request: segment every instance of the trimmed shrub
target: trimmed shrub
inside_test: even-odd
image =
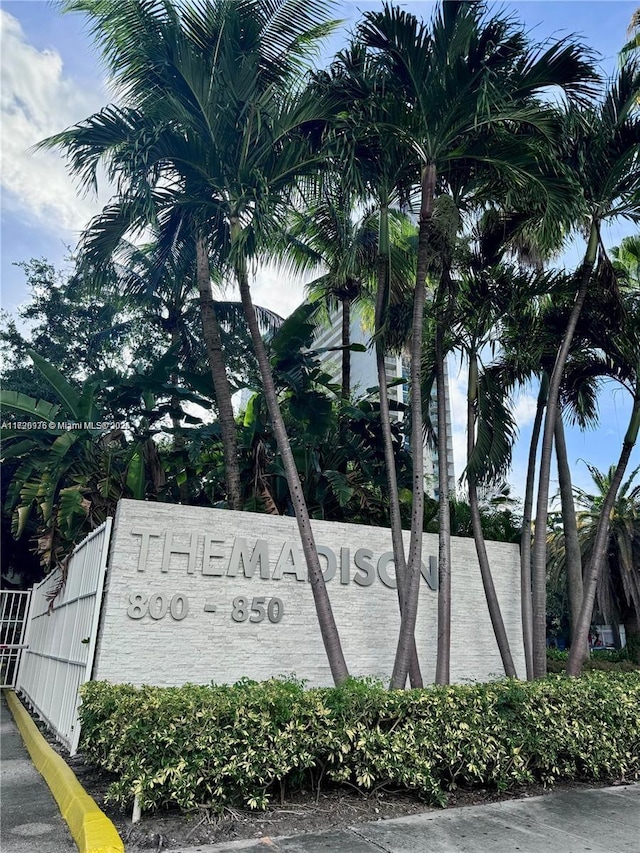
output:
[[[583,669],[587,671],[622,672],[640,671],[640,666],[629,659],[627,648],[621,650],[601,649],[592,649],[589,660],[585,662]],[[568,658],[568,651],[547,650],[547,668],[549,673],[561,673],[565,671]]]
[[[445,804],[446,792],[460,785],[490,786],[501,790],[536,781],[549,785],[561,779],[640,779],[640,673],[590,673],[577,680],[556,676],[530,683],[508,680],[488,684],[427,688],[422,690],[390,691],[371,680],[350,680],[339,688],[306,690],[296,681],[241,682],[233,686],[158,688],[90,682],[82,686],[82,750],[88,760],[118,775],[108,794],[111,800],[126,807],[136,795],[144,809],[174,806],[187,810],[204,805],[216,810],[234,804],[264,809],[271,796],[310,778],[316,789],[324,778],[366,790],[385,785],[419,793],[430,803]]]

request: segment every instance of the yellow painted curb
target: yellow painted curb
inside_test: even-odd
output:
[[[40,772],[50,789],[81,853],[124,853],[124,845],[113,823],[99,808],[95,802],[84,790],[73,772],[63,759],[48,744],[24,707],[12,690],[3,690],[5,698],[36,769]]]

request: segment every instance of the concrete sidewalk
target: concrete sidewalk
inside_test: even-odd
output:
[[[640,784],[602,789],[558,792],[539,797],[508,801],[480,806],[462,807],[403,818],[360,824],[342,831],[173,849],[170,853],[280,853],[422,853],[587,853],[640,853]]]
[[[0,696],[1,771],[0,778],[0,847],[3,853],[78,853],[78,849],[51,793],[43,778],[34,766],[3,696]]]

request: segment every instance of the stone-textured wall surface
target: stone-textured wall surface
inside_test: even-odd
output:
[[[93,678],[137,684],[231,683],[243,677],[257,680],[292,673],[314,685],[330,685],[332,680],[316,618],[311,587],[307,580],[295,519],[257,514],[123,500],[119,504],[114,527]],[[380,527],[313,521],[321,565],[329,576],[327,587],[350,673],[388,678],[392,670],[399,625],[397,591],[389,585],[394,583],[390,532]],[[452,540],[452,681],[487,680],[503,674],[484,596],[473,540]],[[518,674],[525,675],[521,633],[518,546],[488,542],[491,567]],[[437,593],[421,578],[416,640],[425,682],[433,680],[435,670]],[[435,569],[438,536],[425,535],[423,553],[424,574],[435,584],[427,568]]]

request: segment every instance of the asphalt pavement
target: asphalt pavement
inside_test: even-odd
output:
[[[34,766],[8,708],[3,695],[0,701],[0,848],[3,853],[78,853],[78,849],[51,793],[46,783]]]

